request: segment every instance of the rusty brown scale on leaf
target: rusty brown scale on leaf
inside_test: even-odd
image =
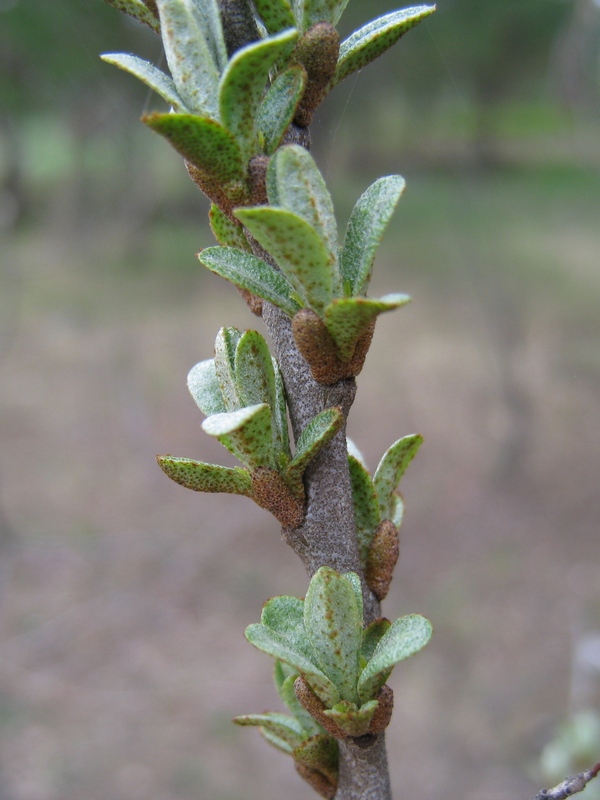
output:
[[[314,379],[324,385],[332,385],[342,380],[354,377],[359,374],[362,369],[374,332],[375,322],[374,320],[358,340],[352,358],[347,361],[342,361],[339,356],[337,347],[325,324],[315,312],[307,308],[302,308],[294,317],[292,321],[292,330],[296,344],[300,352],[309,365]]]
[[[393,690],[386,684],[380,689],[377,699],[379,704],[374,714],[369,727],[369,733],[374,734],[378,734],[384,731],[390,723],[393,711],[394,699]]]
[[[365,573],[366,582],[379,600],[383,600],[387,595],[393,576],[393,572],[399,556],[399,533],[397,527],[389,520],[383,520],[378,527],[371,542],[368,552]]]
[[[306,765],[295,762],[295,768],[300,775],[320,796],[329,800],[333,800],[338,786],[333,784],[322,774],[316,770],[312,769]]]
[[[187,161],[185,163],[188,173],[192,180],[204,195],[209,199],[234,222],[237,221],[233,215],[233,209],[234,205],[217,182],[208,176],[202,170]]]
[[[284,527],[293,528],[299,527],[304,519],[304,501],[295,497],[277,472],[267,467],[258,467],[252,471],[252,497],[258,505],[272,513]]]
[[[314,112],[327,94],[327,88],[335,72],[339,54],[339,35],[333,26],[326,22],[319,22],[309,29],[298,42],[292,55],[292,63],[300,63],[307,72],[307,82],[303,97],[299,105],[293,122],[302,127],[308,127],[312,119]]]

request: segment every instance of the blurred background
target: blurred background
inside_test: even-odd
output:
[[[307,579],[270,516],[242,498],[198,495],[169,482],[154,463],[156,452],[230,464],[226,451],[199,430],[202,417],[185,389],[190,366],[210,355],[219,326],[260,327],[231,287],[200,267],[194,253],[211,243],[206,202],[187,177],[178,155],[137,119],[163,102],[130,77],[99,61],[100,52],[129,51],[161,64],[159,38],[98,0],[0,0],[0,591],[0,800],[298,800],[313,796],[285,756],[269,747],[255,730],[236,728],[229,720],[236,714],[280,708],[270,677],[269,659],[246,644],[243,628],[258,618],[263,600],[277,593],[304,595]],[[402,173],[408,186],[379,254],[372,294],[403,290],[415,299],[409,307],[380,320],[349,428],[372,469],[394,439],[419,430],[427,440],[402,484],[407,506],[400,563],[384,609],[389,618],[420,611],[432,620],[437,633],[425,651],[393,672],[396,710],[388,738],[395,797],[517,800],[599,759],[600,735],[600,4],[595,0],[439,0],[438,11],[376,63],[335,90],[313,125],[314,152],[333,192],[342,227],[358,195],[381,174]],[[388,0],[352,0],[343,19],[342,34],[395,6]]]

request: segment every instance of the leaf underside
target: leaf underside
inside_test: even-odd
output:
[[[175,482],[194,491],[228,493],[251,496],[252,492],[252,487],[250,475],[247,470],[238,467],[232,468],[200,462],[189,459],[166,456],[159,456],[157,460],[162,470]]]

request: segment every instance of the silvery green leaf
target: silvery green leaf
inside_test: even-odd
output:
[[[160,18],[164,50],[170,70],[178,92],[189,110],[217,121],[219,117],[218,99],[219,71],[212,54],[196,8],[190,0],[156,0]]]
[[[294,688],[297,672],[286,678],[279,688],[279,693],[281,698],[301,727],[305,738],[311,736],[323,733],[323,728],[304,708],[297,699]]]
[[[156,33],[160,33],[160,25],[159,21],[153,12],[148,7],[138,0],[106,0],[106,2],[121,12],[125,13],[152,28]]]
[[[321,733],[312,737],[296,747],[293,752],[294,760],[325,776],[333,786],[337,784],[339,755],[338,743],[334,737],[327,734]]]
[[[332,681],[338,689],[341,699],[350,702],[357,702],[356,688],[359,666],[359,658],[363,635],[362,618],[359,611],[353,586],[333,569],[321,566],[311,579],[304,603],[304,625],[317,665]]]
[[[362,703],[375,698],[387,679],[395,664],[414,654],[423,648],[431,638],[432,630],[431,623],[421,615],[411,614],[396,620],[379,640],[371,658],[362,672],[358,681],[358,693]]]
[[[122,53],[110,53],[101,56],[102,60],[132,74],[158,94],[172,107],[178,112],[187,111],[184,101],[179,94],[172,79],[152,64],[134,55]]]
[[[389,518],[396,528],[400,528],[403,520],[404,512],[404,501],[402,496],[398,493],[394,492],[391,499],[390,508],[390,514]]]
[[[276,740],[269,738],[270,741],[284,751],[291,754],[293,750],[303,742],[306,737],[298,721],[288,715],[272,712],[267,712],[263,714],[251,714],[234,717],[233,722],[241,726],[256,726],[261,728],[261,732],[269,732]]]
[[[191,114],[163,114],[153,113],[142,118],[145,124],[168,140],[173,147],[188,161],[222,185],[226,185],[242,181],[245,175],[239,145],[230,132],[217,122],[209,118]]]
[[[207,417],[202,424],[203,430],[208,434],[215,437],[224,444],[231,441],[241,455],[242,463],[251,468],[263,466],[275,468],[276,464],[273,453],[271,415],[270,408],[265,404],[258,404],[250,407]]]
[[[336,73],[330,84],[330,89],[349,75],[365,66],[377,58],[397,42],[401,36],[428,16],[435,10],[435,6],[416,6],[387,14],[369,23],[354,33],[340,45],[340,53]]]
[[[252,496],[252,487],[250,475],[247,470],[238,467],[232,468],[195,461],[190,459],[167,456],[159,456],[157,460],[160,467],[175,482],[194,491],[228,493]]]
[[[400,480],[409,464],[416,454],[423,441],[423,436],[415,434],[404,437],[396,442],[386,451],[377,468],[373,480],[378,499],[381,517],[383,519],[391,519],[393,514],[398,512],[396,501],[393,501],[394,493]]]
[[[363,600],[361,580],[357,573],[353,572],[350,572],[342,574],[342,578],[348,581],[352,587],[354,592],[360,619],[363,620]]]
[[[223,327],[219,331],[215,340],[215,370],[225,406],[227,411],[235,411],[243,405],[238,397],[235,376],[235,350],[242,335],[240,331],[232,327]]]
[[[269,80],[269,72],[284,50],[296,40],[298,34],[295,29],[291,29],[268,39],[250,44],[236,52],[231,59],[221,79],[219,90],[219,101],[220,117],[223,123],[235,137],[244,154],[247,158],[258,151],[258,133],[256,125],[257,112]]]
[[[354,441],[347,436],[347,443],[348,455],[354,457],[358,461],[367,469],[366,461],[362,453],[359,449]]]
[[[288,280],[268,263],[250,253],[246,253],[230,247],[211,247],[203,250],[198,256],[199,260],[209,269],[222,277],[281,308],[288,316],[292,316],[301,308],[293,296],[293,290]]]
[[[361,561],[364,567],[366,563],[368,549],[375,531],[381,520],[377,496],[371,477],[363,464],[350,454],[348,458],[356,529]]]
[[[361,656],[364,660],[365,664],[371,659],[378,643],[383,636],[391,626],[390,621],[384,618],[380,618],[375,620],[364,630],[362,647],[361,648]]]
[[[371,278],[375,254],[385,230],[405,186],[404,178],[397,175],[391,175],[380,179],[370,186],[358,200],[350,216],[340,257],[340,269],[345,293],[350,296],[365,295]]]
[[[285,638],[292,647],[304,655],[307,659],[312,660],[312,651],[304,627],[304,601],[298,598],[290,596],[276,596],[268,600],[263,607],[261,614],[261,623]]]
[[[276,403],[274,408],[272,408],[273,420],[278,430],[283,449],[286,454],[290,454],[290,448],[288,428],[287,407],[284,382],[278,365],[274,356],[273,358],[273,367],[275,375],[275,385]]]
[[[254,0],[254,5],[263,22],[269,34],[274,34],[287,28],[295,27],[296,23],[293,13],[288,0]]]
[[[306,82],[306,73],[302,66],[294,65],[278,75],[270,86],[257,111],[257,127],[263,138],[263,148],[266,155],[271,155],[281,143],[287,129],[292,121],[303,94]]]
[[[328,22],[335,26],[342,14],[349,0],[304,0],[303,30],[306,30],[319,22]]]
[[[310,660],[292,646],[285,638],[275,631],[260,622],[247,627],[245,633],[247,640],[259,649],[295,668],[306,679],[310,686],[325,705],[332,706],[339,701],[340,697],[339,693],[332,681]]]
[[[293,491],[302,489],[302,476],[308,463],[324,445],[328,443],[343,425],[344,417],[339,408],[331,408],[323,411],[310,420],[298,438],[296,445],[296,451],[285,473],[285,480]]]
[[[207,416],[218,413],[222,413],[227,410],[224,403],[220,386],[216,374],[214,359],[208,359],[197,364],[188,372],[187,383],[188,388],[194,400],[202,412]]]
[[[271,203],[296,214],[307,222],[325,243],[329,252],[331,261],[337,263],[338,244],[337,227],[332,200],[323,178],[311,154],[304,148],[298,145],[288,145],[279,149],[270,161],[268,169],[271,174],[266,182],[269,188],[276,184],[275,198],[268,197]],[[341,286],[337,269],[333,273],[332,288],[334,295],[341,295]]]
[[[318,314],[322,314],[325,308],[332,299],[337,273],[337,267],[326,245],[321,238],[307,222],[297,215],[282,208],[260,207],[238,209],[234,213],[248,229],[252,235],[273,258],[302,301]]]
[[[377,300],[363,297],[347,297],[334,299],[324,310],[324,321],[338,348],[342,360],[348,360],[353,356],[358,340],[367,330],[372,321],[382,313],[396,309],[410,302],[410,296],[403,294],[388,294]]]
[[[378,700],[374,699],[357,708],[347,708],[343,702],[332,709],[324,711],[324,714],[336,723],[341,730],[345,732],[348,737],[358,737],[366,734],[374,714],[379,705]]]
[[[239,250],[249,252],[251,248],[244,234],[243,227],[239,222],[233,220],[213,203],[209,212],[209,218],[212,231],[215,237],[220,245],[235,248]]]
[[[217,0],[191,0],[192,8],[194,12],[199,28],[205,32],[205,37],[218,72],[222,73],[227,66],[228,56],[223,31],[221,17]]]

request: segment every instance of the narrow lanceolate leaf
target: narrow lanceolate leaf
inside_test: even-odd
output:
[[[187,111],[184,101],[179,94],[172,79],[152,64],[134,55],[122,53],[110,53],[101,56],[102,60],[132,74],[163,98],[175,111]]]
[[[377,496],[371,477],[363,464],[350,454],[348,458],[355,522],[361,562],[365,567],[368,549],[375,531],[381,520],[380,517]]]
[[[294,65],[277,76],[264,97],[258,109],[256,117],[258,129],[263,138],[263,150],[268,155],[273,154],[281,142],[286,131],[291,123],[303,93],[306,82],[306,74],[301,65]]]
[[[251,496],[252,488],[250,475],[247,470],[238,467],[232,468],[200,462],[189,459],[166,456],[158,456],[157,460],[160,467],[175,482],[194,491],[228,493]]]
[[[304,0],[304,8],[303,29],[306,30],[318,22],[328,22],[335,26],[341,16],[349,0]]]
[[[219,72],[212,55],[205,32],[202,28],[201,20],[190,0],[157,0],[165,55],[175,84],[186,105],[192,112],[210,117],[214,120],[219,120],[218,97]]]
[[[296,452],[285,473],[285,478],[292,491],[300,491],[302,484],[302,476],[308,463],[324,445],[328,443],[343,425],[344,417],[340,410],[336,407],[322,411],[310,421],[300,435],[296,443]]]
[[[219,73],[223,72],[227,65],[228,59],[227,51],[222,26],[221,17],[217,0],[192,0],[192,8],[198,25],[201,30],[206,32],[205,37],[214,62]]]
[[[156,15],[139,0],[107,0],[105,1],[121,12],[125,13],[152,28],[156,33],[160,33],[160,23]]]
[[[219,331],[215,340],[215,370],[218,382],[221,389],[223,400],[227,411],[235,411],[241,407],[235,380],[235,350],[242,335],[240,331],[232,327],[223,327]]]
[[[311,579],[304,604],[304,625],[318,666],[333,682],[337,688],[342,699],[352,703],[357,701],[356,689],[359,666],[359,657],[363,633],[362,622],[352,585],[334,570],[327,567],[321,567]]]
[[[220,117],[223,123],[236,138],[247,158],[257,152],[257,138],[256,117],[269,77],[269,72],[284,50],[296,40],[298,33],[293,29],[270,38],[249,45],[236,52],[230,61],[222,77],[219,89],[219,99]]]
[[[190,114],[163,114],[153,113],[142,118],[143,122],[156,132],[164,136],[180,154],[205,174],[214,178],[221,184],[226,185],[243,180],[244,174],[240,149],[235,139],[222,125],[209,118]]]
[[[290,455],[290,449],[288,428],[287,407],[284,382],[279,367],[275,358],[273,356],[273,366],[275,374],[275,392],[276,402],[272,412],[273,424],[277,427],[282,445],[284,451],[286,455]],[[287,468],[287,461],[285,465]]]
[[[381,517],[383,519],[390,519],[398,514],[397,503],[394,499],[394,492],[401,478],[423,442],[423,436],[416,434],[404,437],[396,442],[386,451],[377,468],[373,480],[378,499]]]
[[[402,294],[392,294],[384,296],[378,300],[361,297],[350,297],[335,299],[327,307],[324,312],[324,319],[326,327],[336,343],[342,360],[349,360],[354,354],[357,342],[375,318],[381,313],[395,309],[410,302],[410,296]]]
[[[254,468],[262,466],[275,467],[275,461],[272,443],[271,411],[266,404],[259,404],[235,411],[214,415],[204,420],[202,427],[206,433],[215,437],[226,446],[226,442],[231,441],[241,455],[242,462],[250,468]]]
[[[342,578],[348,582],[352,587],[354,592],[360,619],[362,620],[363,616],[363,601],[361,580],[357,573],[353,572],[350,572],[342,574]]]
[[[219,244],[224,246],[236,248],[243,251],[250,251],[250,246],[244,234],[243,227],[241,224],[233,220],[214,204],[212,204],[209,213],[209,219],[212,231]]]
[[[287,28],[295,27],[296,23],[290,4],[287,0],[254,0],[254,5],[264,24],[269,34],[274,34]]]
[[[358,691],[361,702],[365,702],[376,697],[377,693],[386,680],[395,664],[414,654],[424,647],[430,639],[432,632],[431,623],[419,614],[405,616],[395,621],[381,638],[376,647],[371,658],[362,672],[358,681]]]
[[[297,650],[292,647],[284,637],[261,623],[256,623],[247,627],[245,633],[247,640],[259,649],[295,668],[309,683],[311,687],[324,704],[330,707],[336,704],[340,698],[339,692],[333,682],[310,660]]]
[[[270,202],[296,214],[307,222],[317,233],[326,245],[332,262],[337,262],[338,243],[337,238],[337,228],[332,200],[323,178],[311,154],[304,148],[297,145],[290,145],[281,148],[271,160],[268,170],[274,174],[274,180],[270,175],[267,184],[269,188],[276,184],[276,199],[269,198]],[[341,294],[341,285],[337,279],[338,273],[336,269],[332,272],[334,296]]]
[[[194,400],[202,412],[207,416],[214,414],[225,412],[227,410],[224,403],[220,386],[217,378],[214,359],[208,359],[197,364],[188,372],[187,383],[188,389]]]
[[[212,247],[204,250],[198,255],[199,260],[209,269],[222,277],[281,308],[287,315],[292,316],[299,310],[300,306],[293,297],[293,290],[287,279],[266,262],[249,253],[245,253],[230,247]]]
[[[421,21],[434,12],[436,6],[427,6],[423,5],[400,10],[383,16],[369,23],[354,33],[340,45],[340,54],[335,75],[330,85],[330,89],[353,72],[361,69],[381,55],[398,41],[402,35],[415,26]]]
[[[347,228],[343,247],[340,254],[340,268],[345,294],[350,296],[365,295],[371,278],[375,254],[381,239],[405,186],[404,178],[394,175],[381,178],[369,187],[358,200],[351,214]]]
[[[245,332],[240,339],[236,348],[234,365],[236,386],[238,395],[243,405],[248,406],[265,403],[272,409],[275,407],[276,401],[275,375],[271,356],[265,339],[256,331],[249,330]]]
[[[233,722],[241,726],[257,726],[273,735],[278,742],[282,742],[285,746],[279,748],[286,752],[290,753],[303,742],[305,737],[301,725],[292,717],[288,715],[272,712],[267,712],[263,714],[251,714],[234,717]]]
[[[322,314],[325,308],[333,298],[333,277],[336,266],[324,242],[309,224],[299,216],[283,209],[267,207],[236,209],[235,214],[249,230],[254,237],[275,260],[279,267],[303,302],[317,313]]]

